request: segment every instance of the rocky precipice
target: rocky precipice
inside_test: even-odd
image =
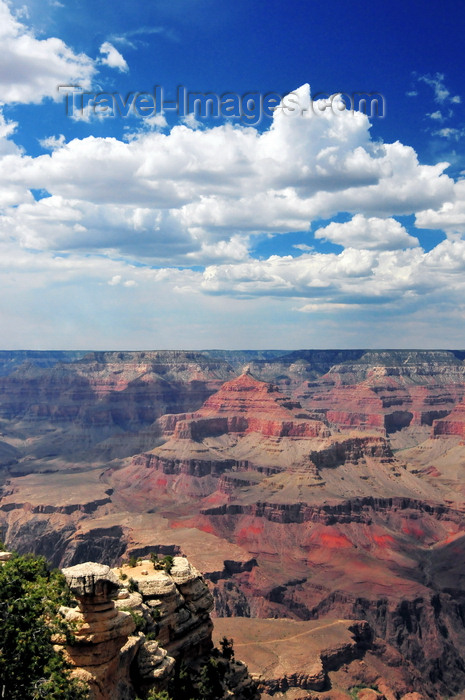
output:
[[[60,612],[73,631],[73,640],[67,643],[63,638],[56,638],[57,648],[62,650],[73,668],[72,675],[88,684],[91,700],[133,700],[141,695],[146,698],[148,691],[165,689],[173,682],[176,660],[186,669],[193,668],[194,679],[202,663],[209,660],[213,648],[212,637],[213,623],[210,616],[213,606],[213,598],[201,574],[183,557],[168,558],[164,566],[153,559],[134,562],[112,570],[107,566],[91,562],[63,569],[68,586],[78,602],[77,608],[61,608]],[[224,673],[225,697],[233,694],[238,700],[256,697],[253,683],[244,665],[223,657],[221,662]],[[221,658],[217,650],[216,659]]]
[[[91,562],[63,569],[68,586],[78,602],[78,608],[62,608],[61,613],[74,632],[73,643],[64,646],[66,657],[75,668],[74,675],[88,683],[92,700],[123,700],[135,697],[135,691],[166,687],[173,675],[175,660],[180,658],[185,663],[202,660],[211,650],[213,624],[209,614],[213,607],[213,598],[200,573],[184,557],[175,557],[170,573],[156,568],[151,560],[144,560],[136,566],[124,566],[113,571],[107,566]],[[131,593],[124,586],[124,581],[129,581]],[[137,632],[135,620],[139,622],[140,628]]]
[[[138,610],[150,613],[156,624],[153,628],[149,625],[149,631],[156,632],[157,641],[172,657],[177,658],[181,655],[186,660],[201,657],[211,651],[212,645],[211,636],[213,624],[209,614],[213,609],[213,597],[208,588],[202,575],[185,557],[174,557],[169,573],[163,569],[155,568],[152,560],[143,560],[134,567],[126,566],[113,570],[120,575],[123,582],[127,577],[137,584],[135,593],[127,601],[124,597],[116,603],[123,610],[129,603],[132,610]]]
[[[118,581],[108,566],[89,562],[62,570],[68,585],[78,602],[78,608],[62,608],[61,612],[74,631],[75,638],[73,643],[65,646],[65,655],[72,665],[76,667],[74,675],[83,680],[89,685],[92,700],[112,700],[116,697],[122,698],[130,698],[132,693],[132,685],[129,675],[130,664],[140,645],[138,636],[131,636],[135,631],[135,625],[130,613],[118,611],[111,597],[118,589]]]

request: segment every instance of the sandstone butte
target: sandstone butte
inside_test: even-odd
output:
[[[0,358],[1,478],[0,523],[2,538],[15,549],[45,553],[55,565],[69,567],[91,559],[114,566],[127,555],[184,554],[202,572],[214,598],[215,629],[235,638],[238,654],[261,683],[263,697],[347,697],[348,688],[365,684],[364,697],[400,697],[417,691],[427,697],[453,696],[465,689],[465,580],[462,564],[465,552],[465,448],[463,441],[464,353],[407,351],[302,351],[284,356],[216,353],[99,353],[48,366],[6,367],[15,357]],[[307,665],[299,640],[304,641],[312,661]],[[251,369],[241,375],[237,368],[245,361]]]

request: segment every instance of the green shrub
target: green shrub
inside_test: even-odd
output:
[[[147,627],[147,621],[144,617],[143,615],[133,611],[129,611],[133,619],[136,626],[136,631],[139,632],[145,632],[145,631]]]
[[[166,555],[163,559],[162,561],[164,569],[164,571],[168,574],[170,573],[173,566],[174,561],[173,563],[174,557],[171,555]]]
[[[237,669],[233,659],[233,640],[224,637],[221,646],[231,658],[226,658],[218,649],[214,648],[200,666],[189,667],[183,662],[176,663],[174,676],[168,688],[169,695],[177,700],[222,700],[227,697],[236,697]],[[241,690],[241,697],[257,700],[261,697],[256,685],[251,679],[248,687]]]
[[[81,684],[70,678],[69,670],[61,654],[54,650],[52,639],[54,634],[63,635],[68,641],[72,642],[72,633],[58,613],[59,606],[71,602],[62,572],[50,571],[43,557],[14,555],[0,567],[0,696],[13,700],[82,700],[88,696],[87,689]]]
[[[224,692],[222,684],[222,675],[221,668],[217,660],[212,657],[210,657],[200,670],[200,679],[198,685],[198,690],[201,700],[217,700],[223,697]]]
[[[147,621],[142,614],[135,611],[130,608],[122,607],[118,609],[123,612],[128,612],[131,616],[135,624],[136,632],[145,632],[148,625]]]
[[[234,659],[234,654],[233,639],[228,639],[225,635],[220,642],[222,656],[229,661],[230,660]]]
[[[137,592],[138,590],[138,583],[135,579],[131,578],[129,578],[128,586],[127,587],[129,592]]]
[[[147,700],[172,700],[171,696],[169,695],[167,691],[150,691],[148,695]]]

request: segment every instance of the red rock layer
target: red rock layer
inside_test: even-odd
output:
[[[443,418],[463,396],[463,385],[442,382],[442,377],[436,375],[433,367],[430,377],[426,374],[412,376],[407,372],[407,368],[395,367],[372,367],[367,370],[365,376],[357,382],[358,377],[355,372],[351,373],[347,367],[335,368],[315,382],[302,386],[297,394],[305,407],[324,413],[330,424],[340,429],[358,429],[391,433],[411,425],[431,425],[434,420]]]
[[[227,382],[214,394],[208,398],[200,409],[194,413],[164,416],[159,422],[165,435],[172,433],[175,439],[192,439],[198,441],[206,437],[229,433],[247,434],[253,432],[257,432],[269,437],[328,437],[330,432],[323,422],[310,419],[306,414],[301,412],[300,404],[285,396],[272,385],[255,379],[247,372],[235,379]]]
[[[433,421],[432,432],[432,437],[451,436],[457,436],[465,438],[465,402],[462,402],[456,406],[449,415],[444,418]]]

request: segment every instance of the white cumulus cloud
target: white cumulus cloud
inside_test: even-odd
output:
[[[272,297],[284,318],[302,319],[331,309],[335,325],[341,314],[377,308],[393,314],[414,313],[428,303],[456,315],[465,293],[465,242],[455,239],[465,228],[465,185],[443,173],[448,164],[422,165],[414,149],[399,142],[385,144],[372,141],[368,117],[359,113],[308,112],[291,116],[277,110],[268,130],[230,124],[194,129],[181,123],[165,133],[154,128],[134,131],[127,140],[92,136],[65,141],[61,135],[49,136],[41,143],[52,152],[34,157],[23,152],[12,140],[15,124],[0,119],[0,291],[17,312],[26,298],[35,299],[36,291],[62,309],[64,319],[78,299],[88,314],[101,316],[117,302],[125,306],[125,320],[131,328],[131,312],[137,309],[143,329],[162,313],[154,300],[170,298],[163,324],[178,339],[183,319],[194,324],[195,313],[211,319],[210,333],[216,322],[221,330],[219,342],[224,343],[230,327],[219,314],[215,296],[228,297],[228,314],[235,312],[241,325],[250,314],[250,333],[268,315],[271,340],[276,309],[268,301]],[[452,237],[426,253],[395,217],[415,213],[417,227],[442,229]],[[290,238],[300,255],[273,255],[264,260],[253,256],[257,241],[298,232],[302,238]],[[312,238],[315,222],[341,213],[351,215],[350,221],[320,227]],[[318,252],[318,241],[324,238],[344,247],[339,254]],[[295,92],[304,105],[310,98],[308,85]],[[17,285],[17,298],[8,293],[8,284]],[[217,335],[207,336],[202,344],[207,347]],[[33,315],[24,320],[25,328],[35,320]],[[156,344],[152,329],[145,336]],[[13,328],[13,316],[5,325]]]
[[[1,161],[0,182],[6,186],[2,195],[17,206],[3,212],[9,230],[22,244],[52,250],[100,250],[173,264],[207,264],[224,254],[224,262],[244,259],[246,249],[257,235],[307,231],[314,221],[344,212],[355,215],[351,226],[327,229],[328,236],[339,236],[343,245],[371,248],[407,247],[416,243],[392,217],[430,209],[436,211],[455,197],[453,180],[442,172],[448,164],[420,165],[415,150],[400,143],[382,144],[371,141],[367,116],[360,113],[311,112],[291,117],[277,110],[269,129],[259,133],[257,129],[224,124],[213,128],[193,129],[181,124],[164,133],[154,129],[135,132],[129,140],[93,136],[64,143],[60,137],[43,141],[53,152],[33,158],[16,151]],[[47,191],[48,196],[36,202],[28,194],[28,188]],[[308,85],[296,91],[303,104],[310,99]],[[18,202],[19,192],[23,192],[23,201]]]
[[[0,103],[39,103],[46,97],[61,101],[62,97],[58,91],[58,86],[77,82],[84,88],[89,87],[91,79],[95,72],[93,61],[84,54],[77,54],[60,39],[55,37],[40,39],[36,38],[33,32],[13,16],[8,5],[4,0],[0,0],[0,33],[1,55],[0,82]]]
[[[106,65],[110,67],[118,69],[121,72],[126,72],[130,69],[126,61],[120,52],[109,42],[105,41],[100,47],[100,53],[104,55],[104,58],[101,59],[102,64]]]
[[[455,184],[450,198],[440,207],[435,209],[428,208],[417,213],[415,223],[418,228],[435,229],[439,229],[445,231],[448,235],[461,234],[465,234],[465,180],[460,180]]]
[[[332,222],[328,226],[318,229],[315,233],[315,238],[327,240],[342,246],[362,249],[395,250],[401,248],[409,248],[419,245],[419,240],[408,234],[405,228],[396,220],[392,218],[382,219],[375,217],[367,218],[361,214],[357,214],[350,221],[343,223]]]

